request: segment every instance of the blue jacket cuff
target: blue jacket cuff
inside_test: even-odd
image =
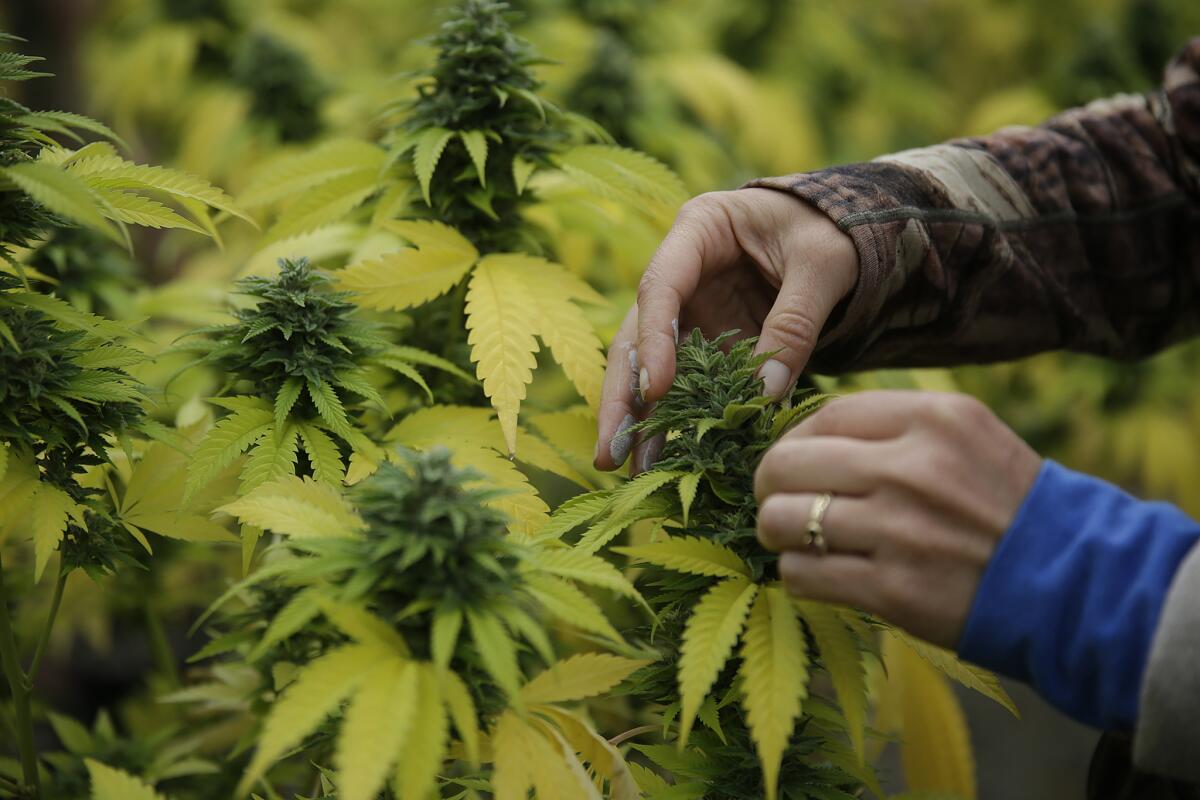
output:
[[[1000,540],[979,584],[959,647],[960,657],[1032,685],[1049,702],[1079,721],[1104,729],[1130,729],[1137,720],[1140,684],[1155,630],[1174,574],[1200,535],[1200,525],[1169,504],[1139,501],[1113,485],[1047,461],[1004,537]]]

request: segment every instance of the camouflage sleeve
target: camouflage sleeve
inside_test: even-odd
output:
[[[752,185],[789,191],[827,213],[855,242],[860,258],[860,275],[855,289],[826,325],[813,360],[816,371],[836,372],[875,366],[926,366],[1004,360],[1055,348],[1135,358],[1200,332],[1200,37],[1167,66],[1163,87],[1150,95],[1122,95],[1062,113],[1037,128],[1010,127],[987,137],[961,140],[807,174],[757,180]]]

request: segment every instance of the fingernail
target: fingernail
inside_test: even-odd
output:
[[[614,466],[620,466],[628,456],[632,441],[632,437],[629,429],[634,423],[634,416],[626,414],[613,436],[609,444],[610,455]]]
[[[641,457],[640,472],[645,472],[651,470],[662,454],[665,441],[663,435],[657,435],[648,441],[641,450]]]
[[[645,367],[640,369],[638,387],[642,401],[645,402],[645,399],[650,387],[650,383],[648,371]]]
[[[791,371],[786,364],[776,359],[770,359],[761,366],[758,375],[762,379],[764,395],[777,399],[781,398],[790,383],[791,377]]]
[[[679,324],[678,319],[673,319],[671,323],[674,339],[675,344],[678,345],[680,339],[680,335]]]

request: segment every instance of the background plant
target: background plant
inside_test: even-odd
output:
[[[779,409],[745,409],[746,424],[712,428],[669,470],[682,472],[618,515],[613,505],[580,532],[561,526],[599,499],[570,501],[548,522],[548,511],[578,490],[615,485],[590,467],[599,344],[613,331],[682,191],[662,168],[613,146],[589,115],[622,147],[638,147],[676,168],[690,193],[1040,118],[1063,105],[1153,84],[1164,60],[1197,23],[1195,5],[1177,0],[1109,0],[1099,3],[928,3],[880,16],[872,4],[520,2],[521,16],[473,27],[461,18],[430,43],[448,4],[380,0],[148,3],[116,0],[80,28],[86,88],[54,93],[95,111],[145,159],[229,185],[269,232],[187,208],[181,195],[97,181],[44,141],[20,144],[23,155],[82,180],[90,191],[129,189],[221,239],[221,249],[184,227],[140,232],[95,204],[108,230],[82,228],[65,205],[34,236],[10,243],[8,296],[55,298],[126,322],[110,341],[51,316],[54,330],[80,335],[54,375],[66,374],[84,349],[131,348],[127,366],[84,366],[139,394],[127,444],[105,438],[105,461],[77,473],[87,520],[113,552],[116,574],[33,583],[36,549],[8,537],[4,587],[18,602],[13,635],[29,664],[52,607],[59,613],[45,645],[31,713],[46,790],[62,796],[153,796],[134,774],[175,799],[231,796],[248,763],[261,722],[275,705],[275,663],[308,664],[252,652],[273,614],[304,588],[271,578],[239,587],[204,625],[217,638],[185,640],[183,628],[255,563],[247,581],[283,558],[314,559],[294,536],[275,532],[253,551],[259,525],[242,525],[242,548],[211,545],[236,531],[229,515],[207,515],[284,478],[307,486],[316,475],[298,432],[280,449],[262,431],[206,483],[196,478],[240,401],[274,427],[278,389],[257,359],[321,352],[353,442],[332,432],[304,386],[294,422],[324,424],[330,490],[383,469],[397,444],[420,451],[449,446],[454,467],[476,470],[461,488],[504,517],[508,544],[622,560],[612,545],[642,548],[708,531],[740,559],[757,588],[746,619],[770,593],[771,562],[744,533],[751,508],[732,501],[739,478],[725,434],[764,446],[760,429]],[[764,731],[784,729],[787,713],[757,731],[738,687],[739,659],[719,672],[679,755],[678,656],[664,643],[682,641],[691,610],[713,580],[638,561],[629,573],[659,616],[654,624],[634,598],[571,579],[570,605],[542,598],[534,616],[551,642],[553,662],[521,633],[513,633],[522,678],[585,674],[605,694],[563,701],[616,741],[629,766],[618,773],[612,751],[554,710],[490,705],[479,721],[548,771],[492,771],[483,732],[478,772],[452,748],[443,795],[463,798],[496,782],[506,791],[570,797],[590,751],[608,771],[599,791],[678,795],[761,796]],[[930,661],[955,669],[941,654],[840,610],[830,632],[849,632],[857,652],[832,669],[804,608],[798,612],[810,674],[791,746],[779,757],[780,791],[827,798],[874,782],[866,764],[895,736],[907,785],[971,798],[976,790],[962,710]],[[1150,495],[1190,503],[1195,405],[1184,390],[1192,356],[1181,350],[1133,370],[1059,355],[987,370],[887,372],[816,383],[836,392],[876,386],[965,388],[984,397],[1046,453]],[[305,289],[329,320],[363,328],[374,341],[348,358],[383,402],[332,382],[348,365],[305,336],[293,348],[279,326],[241,343],[255,319],[291,320],[276,262],[309,259]],[[330,798],[340,793],[336,744],[346,725],[337,712],[314,730],[319,768],[288,758],[268,774],[279,790]],[[89,142],[108,133],[74,117],[41,117],[41,132],[88,158],[126,152]],[[73,704],[62,685],[86,686],[98,668],[124,673],[109,716]],[[334,648],[346,641],[322,612],[276,646]],[[520,325],[506,329],[470,298],[496,274]],[[620,686],[595,678],[596,657],[643,659],[660,657]],[[0,10],[18,21],[87,18],[67,0]],[[859,664],[871,700],[859,762],[853,694],[848,688]],[[11,187],[0,193],[5,231],[36,205]],[[30,109],[47,105],[36,88],[67,84],[32,80],[8,86]],[[269,481],[244,483],[248,461],[275,451]],[[18,749],[0,747],[0,773],[22,782]],[[400,350],[434,398],[407,372],[375,362]],[[67,662],[84,637],[112,649]],[[501,99],[481,76],[532,92]],[[554,63],[544,63],[505,28],[512,24]],[[482,49],[478,71],[466,54],[473,43],[489,43],[506,56]],[[661,744],[639,728],[671,719]],[[679,485],[697,490],[684,524]],[[563,615],[593,623],[591,632],[553,621]],[[190,667],[177,660],[204,644],[207,654]],[[369,593],[358,597],[372,613],[385,608]],[[501,16],[477,3],[476,23]],[[260,281],[231,292],[233,275]],[[0,730],[12,730],[12,712],[0,712]],[[506,343],[488,353],[485,333]],[[43,398],[49,419],[66,414]],[[71,727],[66,710],[90,724]],[[725,422],[723,406],[704,413]]]

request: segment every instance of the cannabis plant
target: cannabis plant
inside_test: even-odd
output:
[[[105,11],[112,23],[93,32],[88,62],[95,84],[94,111],[116,121],[117,127],[140,143],[189,151],[198,127],[205,133],[249,135],[261,143],[312,140],[322,129],[322,106],[330,90],[306,56],[294,43],[271,32],[260,20],[265,10],[221,0],[158,0],[142,3],[114,2]],[[205,120],[201,113],[213,114],[216,118]],[[155,74],[156,80],[145,80],[146,74]]]
[[[756,540],[753,474],[764,451],[793,425],[821,406],[824,396],[799,392],[782,405],[764,396],[756,373],[767,355],[753,356],[754,338],[732,342],[728,333],[708,342],[697,329],[679,345],[678,372],[671,389],[637,430],[666,438],[661,458],[655,467],[616,489],[579,496],[565,503],[552,517],[545,533],[558,537],[583,526],[573,549],[591,554],[603,549],[635,521],[652,521],[656,533],[647,541],[609,549],[647,567],[641,589],[658,617],[653,634],[663,657],[635,677],[635,692],[661,709],[682,754],[664,747],[640,746],[636,749],[676,777],[674,785],[649,776],[642,784],[649,796],[777,797],[841,796],[864,784],[877,790],[873,773],[865,764],[868,702],[867,657],[878,659],[875,638],[882,624],[854,611],[790,598],[778,578],[778,555],[763,550]],[[953,676],[1011,706],[995,678],[956,661],[952,655],[903,636],[904,641]],[[815,696],[809,675],[820,667],[828,676],[841,714]],[[756,750],[761,778],[748,771]],[[707,730],[692,734],[697,717]]]
[[[199,355],[194,364],[215,367],[225,376],[225,388],[209,402],[231,413],[216,423],[196,449],[188,477],[188,495],[218,477],[248,452],[240,471],[242,492],[275,478],[292,474],[309,475],[325,483],[340,484],[354,455],[377,464],[383,452],[363,431],[355,416],[360,407],[369,403],[387,412],[371,371],[385,369],[401,375],[428,394],[429,388],[415,364],[444,369],[469,381],[469,377],[440,357],[390,342],[381,327],[364,321],[347,293],[333,290],[328,277],[312,268],[306,259],[282,260],[278,274],[270,278],[250,277],[239,282],[235,290],[250,299],[251,306],[235,309],[233,323],[195,332],[195,342],[182,348]],[[252,529],[246,533],[247,558],[258,536]]]
[[[465,766],[494,761],[492,788],[498,798],[524,798],[527,785],[546,787],[545,797],[574,797],[591,783],[583,762],[628,798],[634,784],[619,755],[580,718],[555,705],[602,692],[647,662],[594,652],[558,662],[544,613],[619,647],[623,639],[576,583],[594,585],[636,600],[634,587],[607,561],[564,547],[544,548],[520,543],[505,534],[506,519],[486,503],[491,490],[470,487],[473,477],[452,466],[447,450],[385,464],[343,500],[332,486],[293,476],[263,484],[221,509],[247,523],[287,536],[286,547],[226,597],[246,589],[251,599],[248,609],[228,616],[237,627],[222,632],[219,643],[254,642],[243,649],[245,660],[261,665],[264,687],[285,688],[266,716],[241,788],[248,791],[280,757],[335,766],[340,800],[370,800],[386,784],[401,798],[424,798],[444,771],[452,723]],[[554,666],[528,684],[523,677],[534,660]],[[320,726],[331,714],[339,731],[336,738]],[[548,763],[527,764],[531,751],[545,755]]]
[[[347,220],[362,232],[364,256],[337,273],[340,286],[357,292],[356,303],[382,311],[411,311],[422,343],[451,360],[467,354],[498,417],[507,453],[517,452],[518,413],[535,368],[539,337],[586,401],[596,404],[604,371],[599,341],[580,304],[601,305],[603,300],[589,285],[552,260],[545,231],[526,215],[544,193],[564,182],[625,204],[662,207],[680,199],[679,183],[663,166],[643,155],[611,145],[599,126],[541,99],[532,49],[511,31],[504,3],[470,0],[455,11],[432,41],[438,52],[435,66],[419,75],[417,97],[395,104],[386,114],[394,123],[378,144],[342,140],[266,165],[241,198],[249,207],[278,208],[266,241],[294,238],[298,245],[318,238],[318,229]]]
[[[173,441],[171,433],[145,415],[148,391],[125,370],[145,360],[142,353],[125,343],[132,333],[123,326],[75,308],[41,289],[46,276],[22,263],[26,248],[64,228],[76,226],[92,230],[124,246],[128,241],[127,224],[185,228],[201,232],[216,230],[208,209],[242,215],[223,192],[187,174],[129,163],[108,143],[100,140],[71,151],[53,137],[81,142],[78,132],[116,138],[101,124],[67,112],[34,112],[7,98],[0,98],[0,253],[7,270],[0,273],[0,403],[0,543],[9,555],[22,540],[33,540],[33,573],[39,580],[56,552],[60,555],[51,603],[30,661],[25,665],[14,635],[3,571],[0,566],[0,658],[13,706],[13,731],[20,762],[19,774],[6,777],[0,787],[19,796],[39,797],[41,772],[33,736],[32,691],[58,611],[68,574],[76,568],[97,575],[140,563],[138,545],[150,550],[144,531],[189,538],[189,508],[175,505],[175,515],[144,516],[156,503],[171,500],[169,485],[140,509],[132,475],[157,446],[135,436]],[[4,52],[0,56],[0,81],[20,81],[42,75],[27,68],[38,59]],[[112,476],[118,460],[123,461],[128,482]],[[16,40],[0,33],[0,43]]]

